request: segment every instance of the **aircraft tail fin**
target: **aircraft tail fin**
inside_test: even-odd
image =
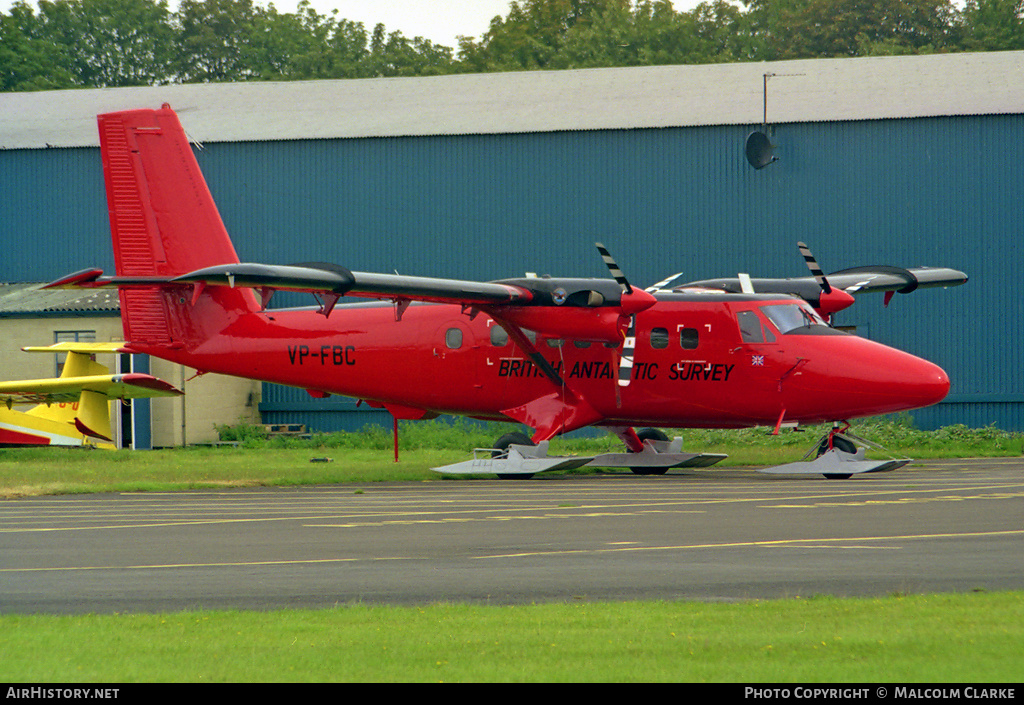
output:
[[[75,427],[84,435],[109,441],[112,440],[111,430],[110,401],[105,394],[84,389],[79,398],[77,413],[74,420]]]
[[[117,276],[121,278],[170,278],[209,266],[237,263],[238,258],[197,162],[190,143],[174,111],[166,103],[158,110],[138,110],[98,115],[100,141]],[[170,345],[188,330],[197,331],[194,319],[218,309],[251,310],[257,308],[253,292],[218,287],[208,292],[207,311],[194,310],[189,301],[190,285],[162,285],[145,287],[121,287],[120,296],[126,340],[141,344]]]
[[[106,394],[83,390],[74,403],[45,403],[35,406],[26,413],[35,417],[74,425],[82,434],[92,437],[111,441],[110,400]],[[60,376],[63,381],[78,377],[87,377],[110,374],[107,368],[91,359],[87,353],[69,352]]]

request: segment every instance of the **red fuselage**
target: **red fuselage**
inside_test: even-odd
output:
[[[950,381],[942,369],[926,360],[823,325],[806,304],[787,296],[706,294],[658,294],[658,303],[636,315],[637,339],[632,382],[620,388],[616,381],[622,345],[536,336],[535,348],[558,375],[558,384],[484,312],[471,317],[460,305],[412,304],[397,319],[395,306],[385,303],[338,305],[327,317],[312,309],[220,312],[199,330],[175,330],[173,347],[132,344],[137,349],[205,371],[250,378],[434,413],[507,420],[506,411],[566,388],[577,399],[584,399],[598,418],[587,422],[609,426],[720,427],[829,422],[914,409],[937,403],[947,395]]]

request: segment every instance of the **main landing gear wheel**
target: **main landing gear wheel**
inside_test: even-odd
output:
[[[636,433],[641,442],[648,440],[663,441],[668,441],[669,439],[665,433],[655,428],[645,428]],[[666,473],[669,468],[659,467],[630,467],[631,472],[638,475],[662,475]]]
[[[530,438],[520,432],[511,432],[502,436],[495,442],[492,457],[503,457],[507,456],[509,446],[513,444],[518,445],[535,445]],[[519,480],[532,478],[534,474],[516,473],[497,473],[498,479],[510,479]]]
[[[832,447],[845,453],[854,454],[858,451],[853,442],[840,436],[832,436]],[[829,451],[829,440],[826,436],[821,442],[818,448],[816,457],[820,457]],[[852,477],[852,473],[832,473],[822,475],[828,479],[848,479]]]

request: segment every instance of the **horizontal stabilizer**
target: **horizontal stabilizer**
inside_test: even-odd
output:
[[[26,352],[59,353],[79,353],[87,355],[127,353],[131,352],[125,342],[62,342],[47,346],[28,346],[21,349]]]

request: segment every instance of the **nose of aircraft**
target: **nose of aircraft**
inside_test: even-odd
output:
[[[815,364],[816,360],[821,361],[825,350],[816,350],[816,355],[808,354],[808,362],[802,369],[804,382],[818,391],[817,400],[830,409],[825,415],[831,415],[833,420],[879,415],[922,408],[942,401],[950,391],[950,379],[943,369],[933,363],[905,352],[854,336],[843,339],[831,338],[829,352],[823,364]],[[821,392],[826,390],[827,394],[822,398]]]
[[[899,362],[903,382],[899,383],[898,393],[909,400],[916,400],[916,408],[933,405],[940,402],[948,395],[950,388],[950,382],[947,374],[942,368],[928,361],[902,352]]]
[[[856,373],[857,395],[870,406],[877,408],[871,414],[889,413],[920,408],[936,404],[946,397],[950,388],[949,378],[943,369],[931,362],[902,351],[875,343],[871,343],[862,351],[864,355],[852,366]]]

